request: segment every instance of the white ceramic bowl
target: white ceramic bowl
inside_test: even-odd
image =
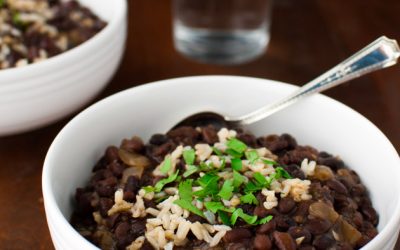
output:
[[[103,89],[115,72],[122,56],[126,37],[126,22],[127,5],[126,0],[79,0],[83,5],[88,7],[109,24],[92,38],[77,47],[44,61],[19,68],[0,70],[0,136],[30,130],[53,122],[67,115],[81,107],[88,102]]]
[[[93,105],[75,117],[57,136],[49,149],[44,165],[42,182],[46,214],[53,241],[57,249],[97,249],[77,233],[68,222],[72,209],[72,198],[76,188],[86,185],[93,165],[101,156],[108,145],[118,145],[123,138],[139,135],[146,141],[154,133],[165,132],[181,119],[194,112],[204,110],[212,110],[234,115],[240,115],[278,99],[288,94],[297,87],[269,80],[242,77],[220,76],[203,76],[182,78],[162,81],[133,88],[111,96]],[[268,118],[247,128],[257,135],[288,132],[293,135],[300,144],[306,144],[341,156],[347,164],[357,171],[370,192],[373,203],[380,216],[379,233],[364,249],[392,249],[396,241],[400,225],[400,162],[397,152],[381,131],[365,118],[353,110],[338,102],[322,95],[315,95]]]

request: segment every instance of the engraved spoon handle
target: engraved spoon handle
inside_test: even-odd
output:
[[[253,123],[262,119],[294,103],[303,98],[328,89],[353,79],[377,70],[396,64],[397,60],[400,55],[400,50],[396,40],[389,39],[385,36],[382,36],[344,61],[310,82],[306,84],[287,97],[272,104],[261,108],[243,116],[233,118],[225,117],[228,122],[237,125],[244,125]]]

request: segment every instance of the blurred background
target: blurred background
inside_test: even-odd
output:
[[[122,90],[145,83],[168,78],[194,75],[215,74],[253,76],[302,85],[349,56],[380,36],[385,35],[390,38],[400,40],[400,0],[356,0],[348,1],[326,0],[274,0],[271,30],[271,39],[266,53],[256,60],[246,64],[231,66],[218,66],[199,63],[183,57],[174,49],[172,35],[171,0],[129,0],[129,32],[126,49],[120,68],[106,89],[95,100],[100,99]],[[45,154],[51,142],[59,131],[73,117],[71,116],[59,122],[32,132],[0,138],[0,159],[5,167],[0,167],[0,189],[10,191],[1,193],[3,203],[0,209],[0,246],[7,246],[11,249],[49,249],[53,248],[46,224],[41,196],[41,170]],[[400,150],[400,67],[398,65],[355,80],[351,82],[327,91],[325,94],[351,107],[372,121],[387,135],[398,151]],[[15,205],[30,208],[22,213],[16,211]],[[371,144],[371,155],[374,150]]]

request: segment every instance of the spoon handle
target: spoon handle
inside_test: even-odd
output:
[[[254,111],[243,116],[234,118],[234,119],[226,117],[227,120],[238,125],[246,125],[260,120],[290,105],[303,98],[311,95],[331,88],[340,84],[374,71],[396,64],[397,60],[400,55],[400,50],[396,40],[389,39],[385,36],[382,36],[344,61],[310,82],[306,84],[287,97],[277,102]]]

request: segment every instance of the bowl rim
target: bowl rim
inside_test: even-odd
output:
[[[50,218],[55,219],[60,223],[52,226],[62,230],[64,234],[68,234],[68,236],[78,240],[88,246],[97,247],[80,235],[72,226],[67,219],[62,213],[56,202],[53,191],[51,188],[51,182],[50,178],[52,171],[51,166],[53,161],[53,152],[62,138],[71,128],[75,124],[85,117],[87,113],[91,113],[115,100],[132,94],[132,92],[138,92],[146,89],[157,88],[162,85],[171,83],[180,84],[183,82],[187,82],[199,80],[208,80],[211,78],[217,78],[222,79],[233,78],[250,81],[259,80],[265,81],[274,84],[278,84],[295,89],[300,87],[291,84],[274,80],[253,77],[226,75],[202,75],[198,76],[188,76],[159,80],[136,86],[115,93],[91,105],[72,118],[59,132],[51,144],[45,158],[42,173],[42,189],[45,209],[47,220]],[[400,198],[395,207],[393,216],[379,233],[366,245],[362,249],[368,249],[372,250],[377,248],[380,242],[388,242],[393,233],[398,231],[397,227],[400,223]],[[400,166],[400,159],[399,155],[391,142],[379,128],[365,117],[350,107],[334,99],[322,94],[316,94],[316,95],[343,108],[348,110],[369,124],[387,143],[392,154],[397,155],[397,159]]]
[[[40,70],[44,70],[51,65],[59,64],[66,60],[69,60],[75,57],[79,57],[82,52],[90,50],[90,48],[94,47],[98,44],[103,40],[112,35],[114,31],[123,21],[126,17],[127,9],[127,0],[113,0],[113,5],[117,7],[115,7],[115,13],[112,18],[102,30],[86,41],[79,45],[73,48],[39,62],[32,63],[22,67],[15,67],[3,69],[0,70],[0,80],[2,77],[6,78],[10,78],[16,74],[21,75],[34,74]],[[0,87],[5,85],[0,83]]]

